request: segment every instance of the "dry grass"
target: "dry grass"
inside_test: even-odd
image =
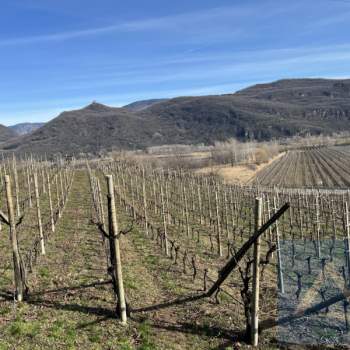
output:
[[[267,162],[259,165],[255,164],[245,164],[233,166],[227,165],[216,165],[209,167],[202,168],[197,171],[198,174],[213,174],[217,175],[223,179],[227,184],[241,183],[242,184],[248,183],[256,174],[264,168],[269,165],[274,161],[280,158],[284,153],[281,153],[275,157],[271,159]]]

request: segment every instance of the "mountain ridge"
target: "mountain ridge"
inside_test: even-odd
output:
[[[33,132],[43,126],[46,123],[36,123],[27,122],[23,123],[19,123],[14,125],[9,126],[10,129],[14,131],[17,135],[25,135]]]
[[[16,137],[16,133],[8,127],[4,126],[5,125],[0,124],[0,143],[2,143],[10,140]]]
[[[138,110],[131,110],[125,107],[111,107],[95,102],[79,110],[63,112],[53,120],[31,134],[6,143],[4,149],[24,152],[73,153],[86,152],[95,154],[101,151],[142,149],[152,146],[168,144],[208,144],[234,137],[240,140],[268,140],[296,135],[323,134],[350,130],[350,80],[306,79],[291,79],[252,86],[231,94],[203,96],[181,97],[154,102],[140,101],[148,107]]]
[[[136,112],[144,110],[150,107],[155,104],[167,101],[168,99],[162,98],[164,99],[152,99],[136,101],[127,105],[121,107],[130,111]]]

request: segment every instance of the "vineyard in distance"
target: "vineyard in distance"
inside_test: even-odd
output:
[[[186,349],[282,349],[327,348],[347,349],[350,342],[350,219],[350,148],[347,134],[330,138],[316,137],[287,139],[282,142],[238,142],[233,139],[210,146],[193,146],[179,145],[152,147],[146,151],[114,152],[96,157],[83,155],[71,157],[4,154],[0,164],[0,349],[119,349],[123,350]]]
[[[272,186],[292,188],[302,188],[343,189],[349,188],[350,184],[350,147],[319,147],[315,146],[286,152],[279,160],[274,162],[259,172],[252,181],[263,186]]]

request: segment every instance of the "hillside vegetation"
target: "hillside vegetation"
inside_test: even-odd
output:
[[[94,103],[80,110],[65,112],[52,121],[30,135],[7,144],[4,149],[24,152],[62,152],[66,153],[111,151],[117,149],[141,149],[147,147],[168,144],[212,144],[216,141],[223,141],[233,137],[239,140],[267,140],[295,135],[320,134],[328,134],[341,131],[350,130],[350,80],[301,79],[303,80],[284,80],[269,84],[257,85],[233,94],[214,96],[190,97],[182,97],[149,104],[142,102],[140,108],[114,108]]]
[[[3,142],[7,141],[16,136],[16,134],[9,128],[5,126],[0,124],[0,142]]]
[[[162,102],[167,101],[167,99],[152,99],[148,100],[143,100],[134,102],[122,107],[130,111],[139,111],[144,110],[155,104]]]
[[[30,133],[38,129],[44,125],[44,123],[18,123],[20,124],[13,125],[9,127],[12,130],[18,135],[25,135]]]

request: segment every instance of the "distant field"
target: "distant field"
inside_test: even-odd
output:
[[[343,151],[349,153],[350,153],[350,145],[346,145],[342,146],[335,146],[334,149],[339,151]]]
[[[350,187],[350,146],[345,147],[321,148],[313,148],[302,150],[290,151],[267,167],[260,171],[252,181],[264,186],[299,187],[343,188]]]
[[[225,183],[230,184],[235,184],[239,183],[243,184],[247,183],[254,178],[256,174],[264,169],[269,166],[272,162],[276,161],[282,157],[284,153],[281,153],[266,163],[263,163],[259,165],[253,163],[241,164],[236,165],[232,166],[227,164],[221,165],[217,165],[209,167],[204,167],[198,170],[197,173],[202,174],[214,174],[219,176]]]

